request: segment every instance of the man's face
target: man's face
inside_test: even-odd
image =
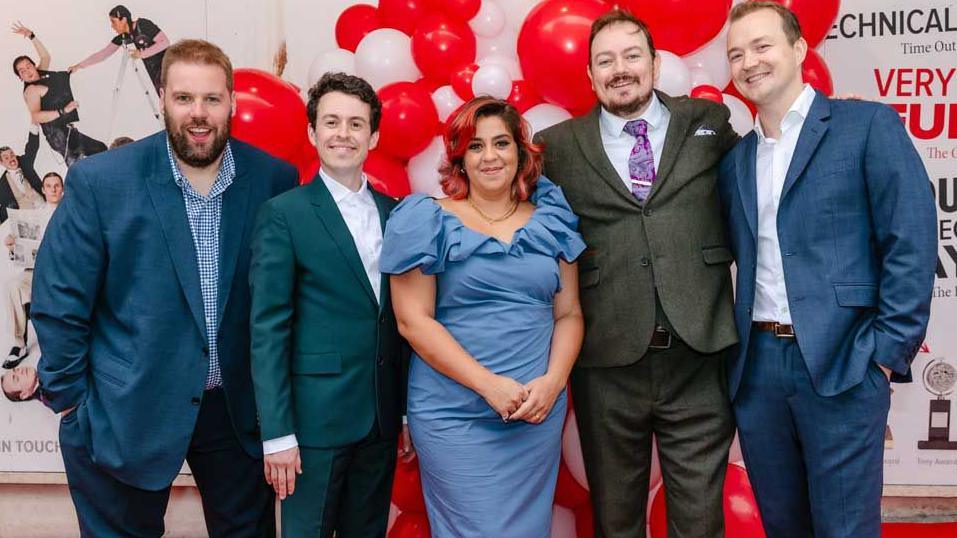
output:
[[[0,163],[8,170],[15,170],[19,168],[18,160],[16,155],[12,149],[8,149],[0,152]]]
[[[37,374],[36,369],[32,367],[22,366],[13,369],[5,373],[0,380],[0,384],[4,393],[17,395],[20,400],[29,398],[32,394],[37,384]]]
[[[374,149],[378,140],[378,132],[372,134],[370,119],[371,107],[356,96],[334,91],[322,96],[317,104],[316,125],[310,127],[310,137],[315,145],[323,168],[338,177],[355,174],[361,170],[369,150]]]
[[[619,116],[628,118],[642,113],[650,101],[660,66],[660,57],[651,55],[646,35],[635,24],[628,22],[612,23],[600,31],[594,38],[588,72],[592,87],[599,101],[606,110]]]
[[[43,179],[42,190],[47,202],[52,205],[57,205],[62,200],[63,194],[63,185],[62,180],[59,176],[54,175],[48,176]]]
[[[24,58],[17,63],[15,67],[17,73],[20,79],[24,82],[31,82],[39,79],[39,73],[35,65],[31,60]]]
[[[775,103],[781,99],[793,98],[802,86],[802,64],[807,52],[807,43],[801,37],[792,45],[785,34],[781,17],[771,9],[761,9],[747,15],[731,24],[728,33],[728,57],[735,86],[740,93],[759,107]]]
[[[184,163],[194,168],[204,168],[215,164],[224,150],[230,133],[230,119],[235,110],[234,99],[228,88],[226,73],[220,66],[178,62],[169,67],[165,86],[160,90],[160,98],[164,114],[164,121],[174,154]]]

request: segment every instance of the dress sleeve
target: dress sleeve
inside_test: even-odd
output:
[[[444,225],[441,207],[431,198],[423,194],[411,194],[394,208],[386,224],[379,264],[380,272],[387,274],[400,274],[417,267],[425,274],[437,274],[445,270]]]
[[[578,232],[578,218],[571,209],[561,189],[545,177],[541,176],[538,181],[532,201],[537,207],[540,215],[538,221],[544,229],[541,233],[535,235],[539,240],[548,245],[548,249],[557,257],[561,258],[568,262],[573,262],[585,250],[586,245],[582,237]]]

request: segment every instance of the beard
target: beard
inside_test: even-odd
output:
[[[601,102],[602,106],[609,112],[620,117],[628,117],[643,109],[650,101],[652,96],[653,90],[643,94],[638,93],[631,100],[623,102]],[[635,77],[624,75],[618,75],[608,82],[606,87],[611,87],[616,84],[623,82],[633,82],[637,84],[640,81]]]
[[[217,128],[205,121],[186,123],[176,126],[168,115],[164,115],[164,122],[174,154],[187,165],[196,168],[204,168],[211,165],[220,157],[224,150],[230,134],[230,126],[228,122],[224,124],[224,128]],[[203,146],[195,145],[190,142],[187,128],[202,127],[212,129],[212,137],[208,144]]]

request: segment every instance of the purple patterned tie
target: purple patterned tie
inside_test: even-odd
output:
[[[656,178],[654,163],[654,155],[647,133],[648,124],[644,119],[627,121],[623,130],[637,139],[629,158],[629,170],[632,193],[640,202],[644,202],[651,190]]]

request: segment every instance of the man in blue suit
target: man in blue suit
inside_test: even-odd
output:
[[[718,188],[737,265],[736,321],[741,346],[729,363],[729,387],[745,459],[768,537],[879,537],[883,439],[889,404],[889,380],[910,381],[910,364],[925,334],[936,262],[936,212],[926,172],[896,113],[885,105],[856,101],[832,101],[802,83],[802,65],[807,49],[794,13],[773,2],[739,3],[730,14],[728,55],[736,88],[759,108],[754,129],[722,161]]]
[[[202,497],[209,536],[269,536],[275,534],[274,497],[264,479],[261,442],[256,416],[249,364],[249,242],[255,215],[261,203],[295,185],[294,168],[228,136],[230,117],[235,112],[230,61],[219,48],[205,41],[184,40],[169,48],[163,61],[161,99],[167,130],[130,145],[77,162],[69,171],[66,197],[51,221],[38,256],[32,314],[42,351],[38,369],[44,396],[55,411],[63,412],[59,441],[82,536],[160,536],[172,481],[187,460]]]

